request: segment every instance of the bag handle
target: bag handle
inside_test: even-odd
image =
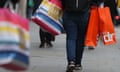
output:
[[[13,5],[11,1],[9,0],[7,0],[4,6],[4,8],[9,8],[9,10],[13,13],[15,13],[15,8],[14,10]]]
[[[101,2],[99,6],[100,8],[104,8],[104,2]]]

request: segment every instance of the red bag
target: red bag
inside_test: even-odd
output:
[[[99,28],[98,24],[99,26],[99,21],[98,8],[96,7],[94,7],[91,9],[90,18],[87,31],[86,36],[85,45],[87,46],[91,46],[95,48],[97,45],[98,38],[99,32],[98,26]]]
[[[100,19],[100,35],[102,38],[102,40],[105,45],[114,44],[116,43],[116,38],[114,26],[112,20],[109,7],[106,7],[102,8],[98,8],[99,15]]]

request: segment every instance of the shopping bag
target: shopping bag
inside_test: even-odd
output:
[[[104,44],[106,45],[115,44],[116,42],[116,37],[114,25],[112,21],[112,20],[109,7],[102,7],[104,8],[99,7],[98,9],[100,21],[100,37],[101,37]]]
[[[115,30],[112,20],[110,12],[109,7],[96,7],[95,9],[95,7],[91,9],[91,12],[89,21],[87,30],[85,42],[85,46],[90,47],[88,46],[96,48],[95,47],[97,46],[98,40],[100,40],[101,39],[105,46],[106,45],[116,44],[116,37]]]
[[[30,46],[29,41],[29,21],[26,19],[22,17],[17,14],[13,13],[9,10],[5,8],[1,8],[0,11],[0,67],[10,70],[15,71],[20,71],[27,70],[29,67],[29,50]]]
[[[88,46],[96,48],[98,40],[99,34],[99,20],[98,7],[94,7],[96,6],[92,7],[91,12],[90,10],[90,15],[88,25],[86,36],[85,42],[85,46],[90,47]]]
[[[54,34],[52,35],[57,35],[61,34],[63,29],[62,22],[62,5],[60,0],[43,0],[42,2],[36,11],[33,15],[32,17],[32,21],[39,25],[39,26],[50,33]]]

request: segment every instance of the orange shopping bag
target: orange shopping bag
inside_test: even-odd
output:
[[[91,46],[95,48],[97,45],[98,38],[99,34],[99,20],[98,7],[92,7],[89,20],[88,25],[86,36],[85,45],[86,46],[88,47]]]
[[[116,38],[114,26],[112,20],[109,7],[102,7],[104,8],[99,7],[98,9],[100,21],[100,37],[101,37],[104,44],[106,45],[115,44],[116,42]]]

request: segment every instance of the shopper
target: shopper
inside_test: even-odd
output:
[[[41,28],[40,27],[39,32],[40,42],[41,42],[39,46],[39,48],[43,48],[47,47],[48,48],[53,47],[52,41],[55,41],[55,36]],[[35,5],[34,3],[33,13],[34,15],[34,13],[41,3],[42,0],[34,0]]]

